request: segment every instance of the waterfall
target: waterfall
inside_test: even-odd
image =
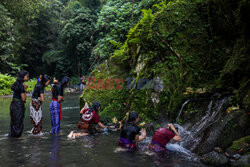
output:
[[[181,109],[180,110],[176,119],[176,123],[178,121],[183,109],[185,106],[190,100],[186,100],[182,105]]]
[[[196,148],[201,141],[203,134],[204,131],[208,128],[214,123],[220,119],[220,112],[225,104],[227,103],[229,98],[227,97],[219,100],[211,100],[208,105],[207,108],[205,115],[201,118],[201,120],[196,123],[188,130],[181,126],[177,124],[174,125],[177,127],[178,127],[178,131],[180,134],[182,138],[182,140],[179,144],[180,146],[192,151]],[[180,115],[183,108],[188,102],[186,100],[183,104],[178,116]]]

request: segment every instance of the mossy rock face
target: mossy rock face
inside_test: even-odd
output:
[[[238,139],[247,135],[249,130],[250,125],[249,124],[249,118],[246,110],[236,110],[226,114],[225,115],[221,115],[221,118],[217,117],[217,121],[213,123],[210,127],[207,127],[202,134],[199,135],[202,137],[201,140],[194,150],[194,152],[200,155],[205,154],[213,150],[214,147],[219,147],[223,149],[224,150],[231,145],[232,145],[233,141]],[[221,113],[223,114],[225,110],[222,110]]]
[[[218,145],[222,148],[225,149],[231,145],[234,140],[238,139],[247,135],[249,135],[250,127],[250,118],[246,110],[235,110],[237,111],[232,111],[232,113],[228,114],[225,118],[225,120],[228,120],[228,122],[225,126],[222,132],[221,131],[221,136],[218,141]]]
[[[231,154],[235,154],[237,153],[242,155],[247,154],[249,153],[250,149],[250,136],[246,136],[242,138],[241,138],[238,140],[233,141],[233,143],[227,150],[227,152]]]

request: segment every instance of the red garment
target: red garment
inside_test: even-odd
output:
[[[165,147],[166,145],[175,135],[172,131],[167,128],[159,128],[155,133],[152,139],[152,141],[155,141],[162,145],[162,147]]]
[[[59,103],[59,107],[60,115],[60,121],[62,118],[62,112],[61,103]],[[58,102],[58,100],[54,98],[51,100],[56,101]]]
[[[100,118],[98,114],[94,111],[92,111],[91,116],[92,118],[91,119],[87,121],[82,118],[82,121],[85,122],[89,123],[89,124],[93,123],[98,124],[96,123],[100,122]],[[88,108],[86,109],[84,109],[82,113],[83,113],[83,115],[89,114],[88,113],[90,109]]]

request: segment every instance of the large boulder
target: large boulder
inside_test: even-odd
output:
[[[198,153],[200,155],[210,152],[214,147],[218,146],[225,150],[225,149],[231,145],[233,141],[238,139],[249,134],[250,121],[249,116],[245,110],[235,110],[230,113],[226,113],[223,115],[212,124],[208,127],[204,131],[200,136],[201,136],[201,138],[200,142],[194,150],[194,152]]]

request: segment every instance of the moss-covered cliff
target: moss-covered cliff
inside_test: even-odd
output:
[[[122,119],[128,111],[134,110],[140,113],[141,117],[146,121],[155,121],[161,119],[175,119],[178,113],[177,112],[184,99],[206,92],[221,91],[231,93],[235,97],[233,103],[239,104],[241,108],[249,108],[249,81],[249,48],[250,44],[249,39],[249,17],[250,5],[249,1],[245,0],[238,1],[234,0],[189,0],[185,1],[179,0],[173,0],[171,1],[158,1],[151,9],[143,11],[143,18],[133,27],[129,31],[126,42],[121,46],[111,55],[109,60],[104,62],[92,72],[90,76],[95,77],[99,86],[97,89],[85,89],[80,99],[81,103],[97,101],[101,102],[102,106],[102,110],[101,114],[104,118],[109,119],[115,116]],[[128,77],[132,78],[141,88],[146,82],[139,79],[154,80],[155,88],[131,89],[127,89],[129,81]],[[104,89],[106,83],[102,84],[102,80],[97,79],[124,79],[121,89],[116,89],[118,80],[114,81],[114,89]]]

